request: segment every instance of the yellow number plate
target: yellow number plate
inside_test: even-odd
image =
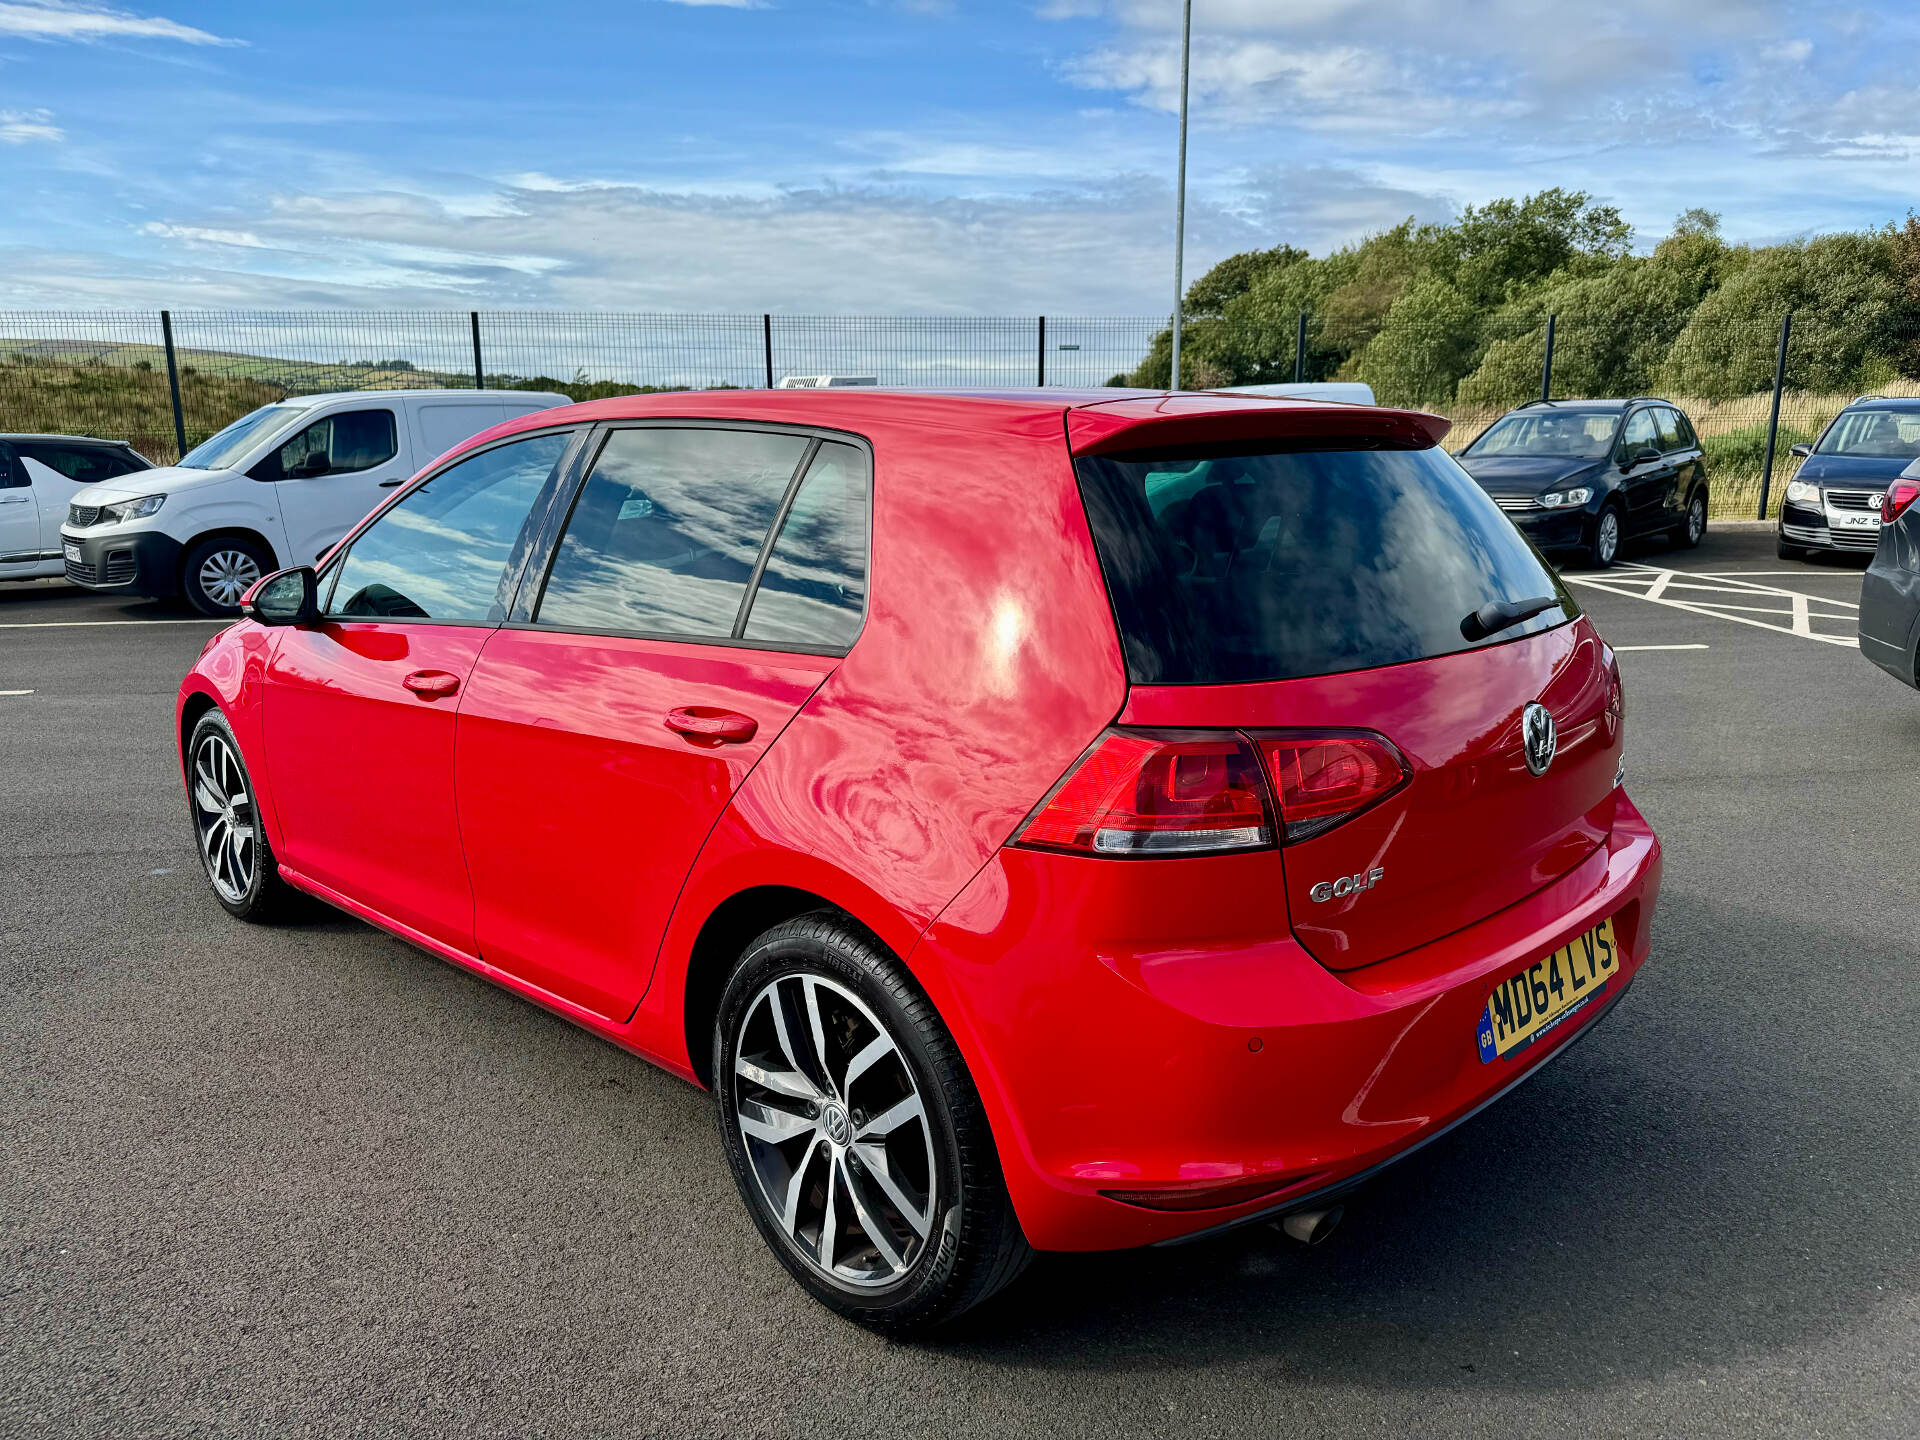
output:
[[[1619,971],[1619,954],[1609,918],[1565,946],[1496,984],[1478,1023],[1479,1058],[1485,1063],[1515,1054],[1552,1031],[1601,994]]]

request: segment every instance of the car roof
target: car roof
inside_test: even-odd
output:
[[[1861,396],[1844,408],[1849,410],[1862,409],[1880,409],[1900,411],[1920,410],[1920,397]]]
[[[1075,454],[1162,445],[1309,435],[1346,435],[1415,446],[1436,445],[1452,426],[1444,417],[1411,411],[1366,407],[1328,400],[1259,397],[1220,392],[1173,392],[1113,387],[1086,388],[918,389],[882,387],[682,391],[612,397],[568,406],[564,418],[545,413],[512,419],[476,437],[470,445],[549,424],[656,418],[754,421],[857,430],[866,425],[896,424],[958,429],[1059,434],[1061,425]]]
[[[272,404],[308,406],[339,401],[365,400],[371,397],[378,397],[384,400],[407,400],[416,402],[431,398],[459,400],[550,402],[563,405],[569,403],[568,397],[552,392],[523,391],[499,389],[482,390],[425,387],[421,388],[370,389],[290,395]]]
[[[97,445],[131,449],[131,442],[86,435],[12,432],[0,434],[0,441],[36,443],[64,443],[84,445]]]

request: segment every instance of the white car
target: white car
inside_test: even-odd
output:
[[[66,576],[86,588],[155,596],[184,595],[199,611],[212,616],[237,615],[240,598],[255,581],[278,568],[314,561],[342,538],[393,488],[461,441],[510,418],[569,404],[567,397],[542,391],[346,391],[294,398],[262,407],[234,422],[187,454],[178,465],[128,474],[73,494],[60,534]]]
[[[63,574],[60,527],[67,515],[70,501],[81,488],[153,468],[150,462],[125,443],[81,436],[12,434],[0,436],[0,580],[26,579]]]

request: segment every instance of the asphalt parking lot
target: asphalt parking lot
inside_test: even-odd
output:
[[[1551,1435],[1910,1436],[1920,1431],[1920,1101],[1913,1057],[1920,1024],[1920,697],[1869,666],[1847,642],[1861,567],[1775,561],[1770,533],[1713,533],[1697,552],[1648,551],[1606,576],[1570,571],[1578,596],[1622,655],[1629,700],[1629,786],[1668,846],[1654,960],[1607,1024],[1509,1100],[1420,1154],[1349,1204],[1345,1227],[1312,1251],[1265,1229],[1170,1252],[1044,1258],[1015,1289],[930,1345],[887,1344],[813,1307],[763,1248],[730,1186],[705,1096],[505,993],[344,917],[270,931],[228,921],[199,878],[170,747],[172,692],[212,627],[176,611],[43,585],[0,585],[0,1055],[7,1099],[0,1185],[0,1432],[9,1436],[284,1435]]]

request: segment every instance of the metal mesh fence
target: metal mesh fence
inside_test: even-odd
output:
[[[286,395],[350,389],[488,386],[556,390],[577,400],[652,389],[759,387],[793,376],[848,375],[887,385],[962,388],[1169,383],[1167,326],[1163,317],[911,317],[511,312],[99,312],[0,312],[0,431],[86,433],[126,439],[162,463],[249,410]],[[1706,446],[1717,514],[1755,513],[1780,369],[1779,417],[1770,495],[1775,504],[1798,461],[1789,447],[1811,439],[1857,394],[1920,395],[1920,332],[1796,318],[1781,352],[1781,317],[1709,326],[1645,315],[1472,318],[1408,324],[1393,315],[1366,323],[1332,315],[1189,319],[1183,339],[1183,382],[1191,389],[1292,380],[1359,379],[1372,385],[1380,402],[1436,410],[1455,421],[1447,445],[1458,449],[1509,407],[1541,395],[1551,329],[1553,361],[1545,382],[1555,400],[1661,394],[1686,410]]]

